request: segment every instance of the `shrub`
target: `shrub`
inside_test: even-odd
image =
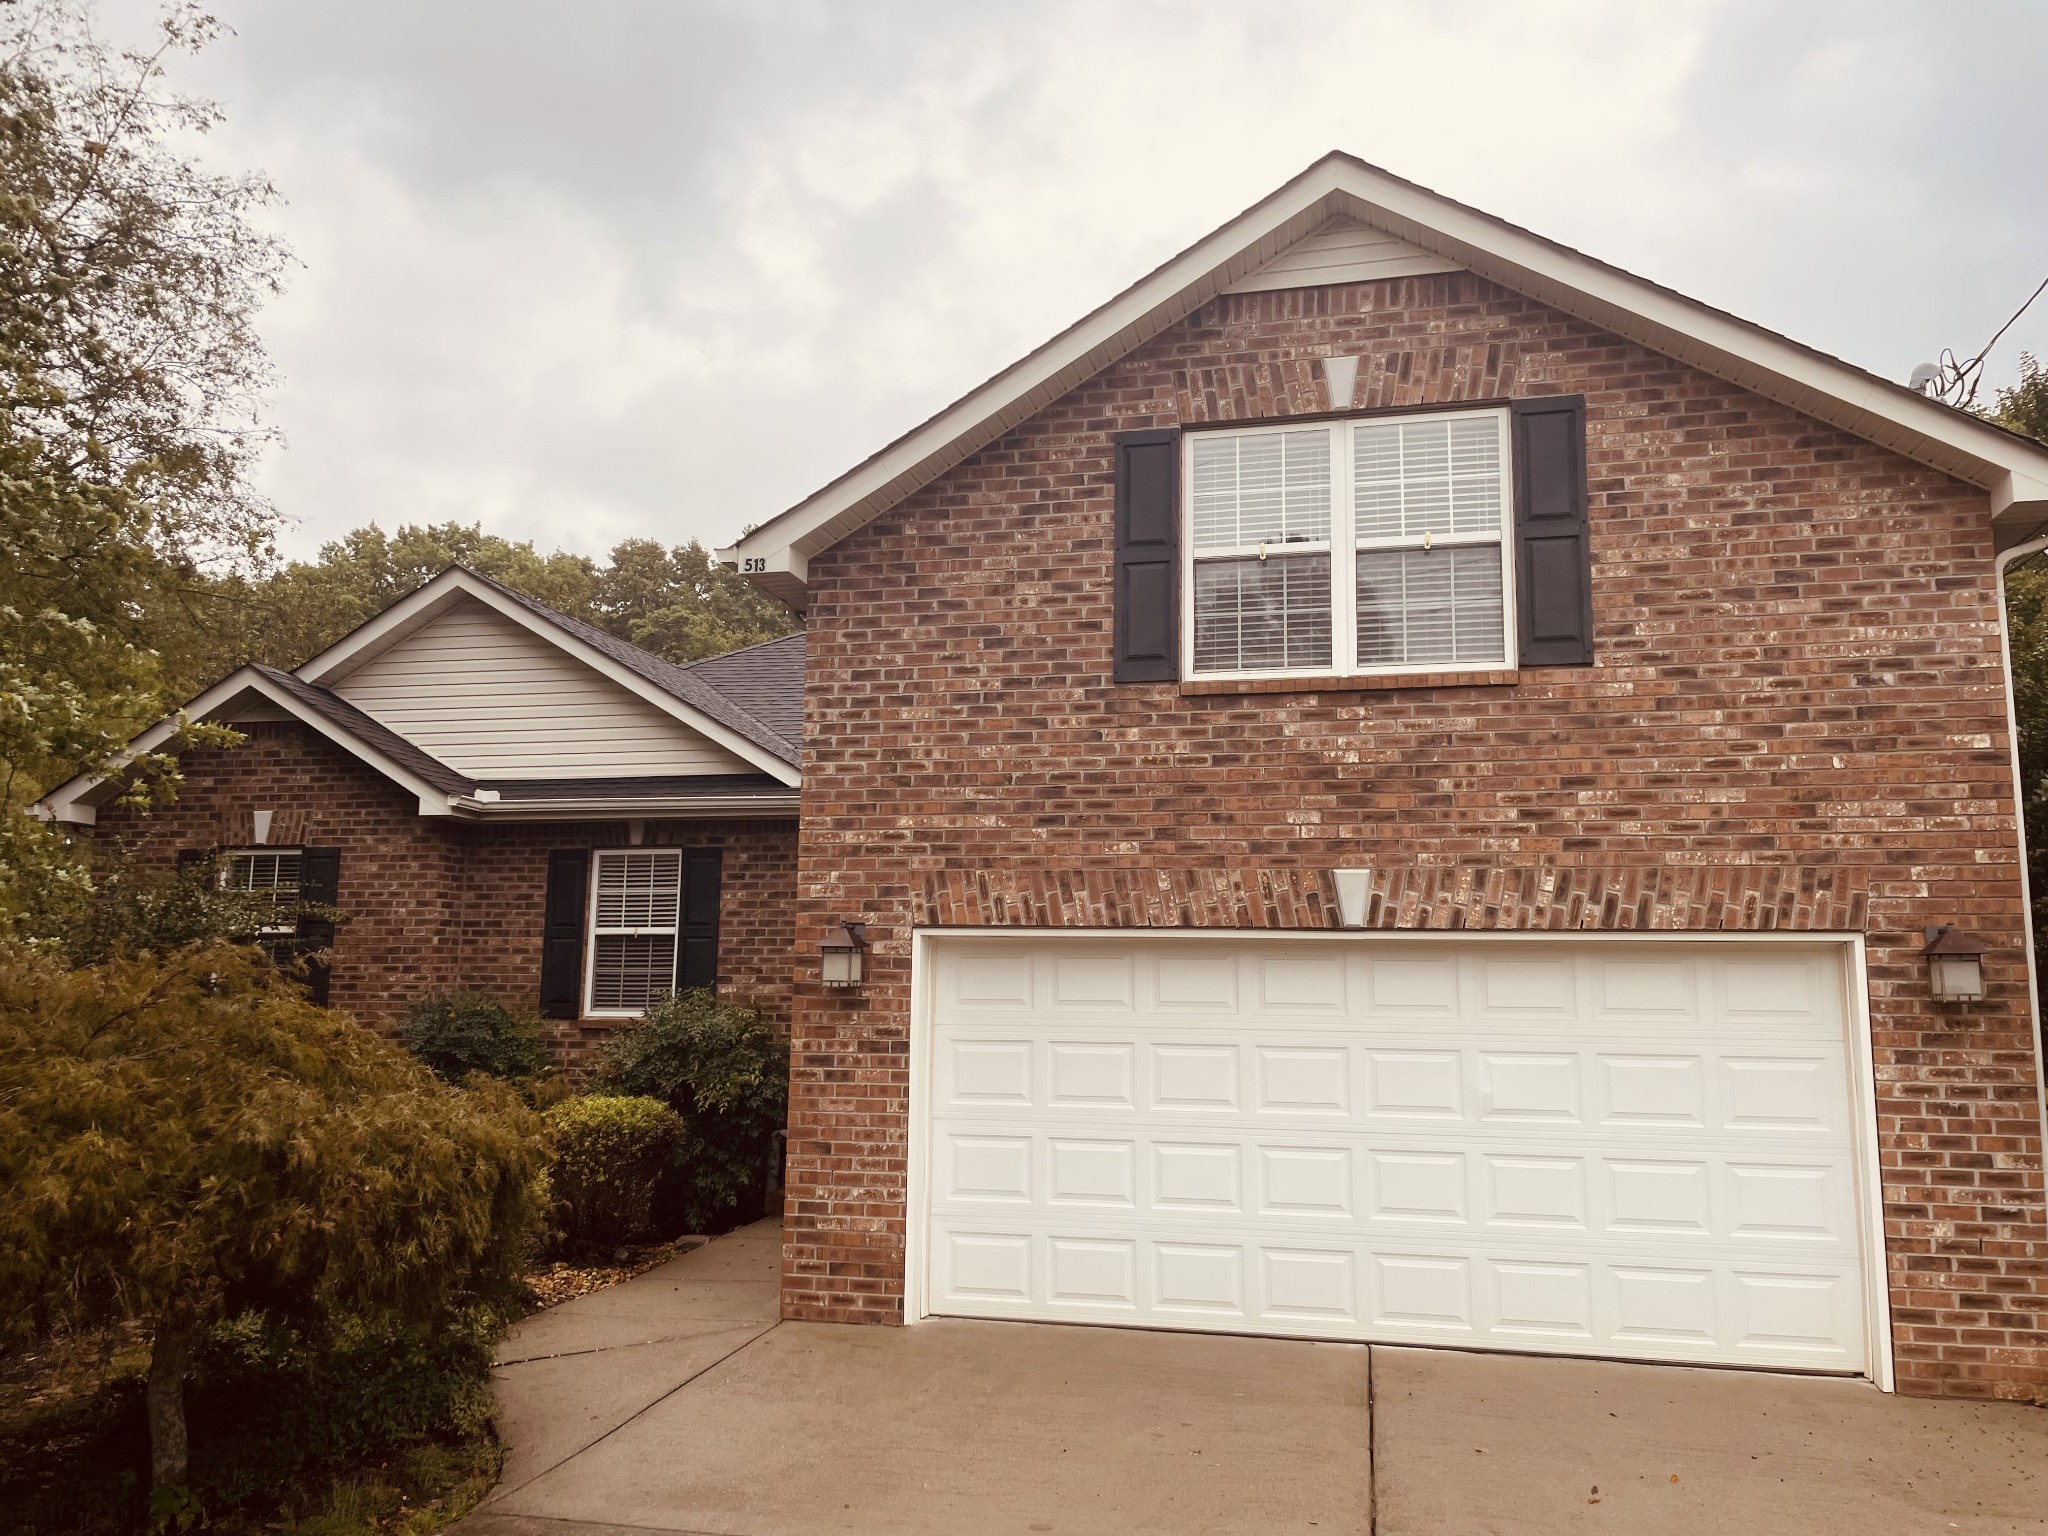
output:
[[[658,1200],[658,1216],[677,1231],[718,1231],[760,1213],[787,1113],[788,1048],[755,1009],[721,1000],[707,991],[689,990],[662,1001],[636,1025],[607,1042],[597,1054],[592,1082],[604,1091],[650,1096],[666,1102],[685,1125]]]
[[[661,1101],[645,1097],[596,1095],[565,1100],[544,1115],[553,1147],[552,1187],[564,1213],[564,1232],[572,1243],[600,1246],[618,1245],[649,1235],[657,1184],[684,1129],[678,1117]]]
[[[154,1490],[170,1509],[188,1486],[186,1384],[218,1323],[253,1312],[328,1344],[352,1327],[433,1336],[474,1315],[503,1316],[523,1300],[522,1278],[540,1220],[543,1158],[536,1120],[505,1088],[453,1089],[345,1015],[310,1006],[285,976],[243,947],[219,944],[163,957],[135,956],[74,972],[50,958],[0,943],[0,1342],[30,1340],[56,1329],[138,1322],[152,1349],[145,1392]]]
[[[459,1083],[472,1072],[514,1081],[532,1078],[547,1067],[547,1053],[538,1016],[515,1012],[482,992],[460,992],[419,1001],[409,1008],[399,1028],[400,1043],[441,1078]]]

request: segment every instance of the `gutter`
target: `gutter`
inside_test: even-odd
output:
[[[799,811],[800,795],[794,790],[786,794],[712,797],[626,798],[590,798],[547,800],[518,800],[484,799],[474,794],[453,794],[446,797],[450,812],[463,818],[526,821],[610,819],[657,817],[661,819],[795,817]]]
[[[2032,1021],[2037,1105],[2044,1142],[2048,1146],[2048,1062],[2044,1062],[2034,921],[2019,749],[2019,734],[2011,652],[2009,615],[2006,600],[2006,577],[2009,564],[2048,549],[2048,537],[2036,537],[1998,553],[1994,562],[2002,671],[2008,726],[2020,878],[2024,906],[2022,933],[2027,976],[2028,1014]]]

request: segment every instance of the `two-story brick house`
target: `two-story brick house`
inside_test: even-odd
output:
[[[808,617],[784,1315],[893,1322],[945,1314],[1395,1341],[1852,1373],[1918,1393],[2021,1396],[2048,1391],[2048,1219],[1998,562],[2048,524],[2048,449],[1343,156],[1330,157],[915,431],[724,553]],[[1944,924],[1984,945],[1982,997],[1937,998],[1925,946]],[[860,985],[822,986],[818,945],[847,922],[867,925]]]

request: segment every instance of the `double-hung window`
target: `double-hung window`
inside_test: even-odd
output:
[[[1507,412],[1495,409],[1185,433],[1186,534],[1182,588],[1186,603],[1184,677],[1398,673],[1511,664],[1513,631]]]
[[[591,883],[586,1012],[593,1016],[635,1016],[679,989],[716,987],[718,910],[720,897],[720,853],[713,849],[600,850],[594,854]]]
[[[266,897],[278,912],[278,920],[259,927],[259,937],[267,940],[293,936],[296,930],[295,909],[300,900],[302,859],[300,849],[228,849],[221,854],[218,879],[221,890]]]

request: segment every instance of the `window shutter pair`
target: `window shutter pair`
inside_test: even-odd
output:
[[[1520,666],[1589,666],[1593,659],[1590,527],[1585,459],[1585,401],[1581,395],[1515,401],[1510,407],[1514,484],[1514,533]],[[1118,434],[1116,443],[1113,677],[1118,682],[1167,681],[1179,678],[1180,432],[1175,428]]]
[[[549,852],[545,894],[540,993],[541,1013],[547,1018],[574,1019],[581,1016],[585,943],[589,901],[590,850],[576,849]],[[719,916],[722,880],[722,850],[715,847],[683,850],[677,948],[677,989],[717,989]]]
[[[323,1008],[329,1001],[332,950],[337,935],[334,920],[320,915],[301,913],[296,922],[295,946],[304,959],[309,1000]],[[331,908],[338,905],[340,849],[307,847],[300,853],[299,900]]]

